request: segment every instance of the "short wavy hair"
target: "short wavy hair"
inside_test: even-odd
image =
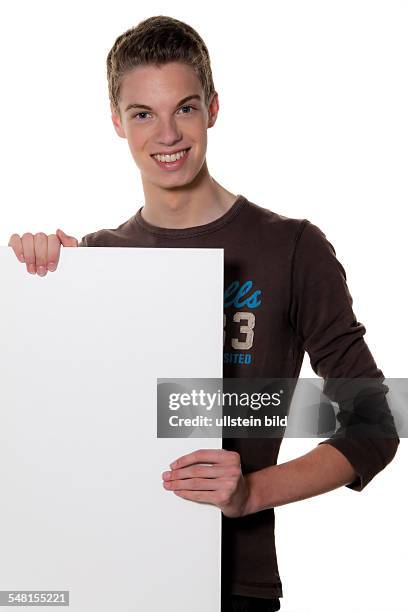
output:
[[[208,49],[199,34],[189,25],[172,17],[160,15],[150,17],[142,21],[138,25],[127,30],[117,38],[107,57],[107,75],[110,101],[115,111],[120,115],[119,105],[121,84],[124,74],[138,66],[152,64],[157,66],[176,61],[192,66],[203,88],[205,103],[208,107],[212,94],[215,92]]]

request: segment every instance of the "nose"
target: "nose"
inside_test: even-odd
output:
[[[183,137],[177,124],[175,118],[171,117],[173,118],[167,119],[163,119],[158,123],[158,127],[156,135],[156,140],[158,144],[169,147],[173,146],[183,139]]]

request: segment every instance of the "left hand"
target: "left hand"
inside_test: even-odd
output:
[[[164,488],[173,492],[178,496],[188,500],[215,505],[228,517],[237,517],[245,515],[245,508],[249,494],[247,483],[242,473],[239,453],[222,449],[201,449],[181,457],[170,464],[171,471],[167,471],[162,474]]]

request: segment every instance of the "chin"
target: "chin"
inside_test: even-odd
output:
[[[183,180],[163,181],[159,183],[161,184],[155,183],[162,188],[170,190],[173,189],[179,189],[187,186],[191,184],[193,180],[189,179],[188,179]]]

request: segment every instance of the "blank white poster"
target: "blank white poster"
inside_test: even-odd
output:
[[[0,591],[69,591],[69,609],[73,612],[192,612],[217,612],[220,608],[220,511],[212,506],[184,500],[163,489],[161,476],[174,458],[200,448],[221,448],[220,439],[156,439],[156,379],[163,377],[222,378],[223,249],[62,248],[58,270],[43,277],[28,274],[24,264],[19,263],[10,247],[0,247],[0,374]]]

